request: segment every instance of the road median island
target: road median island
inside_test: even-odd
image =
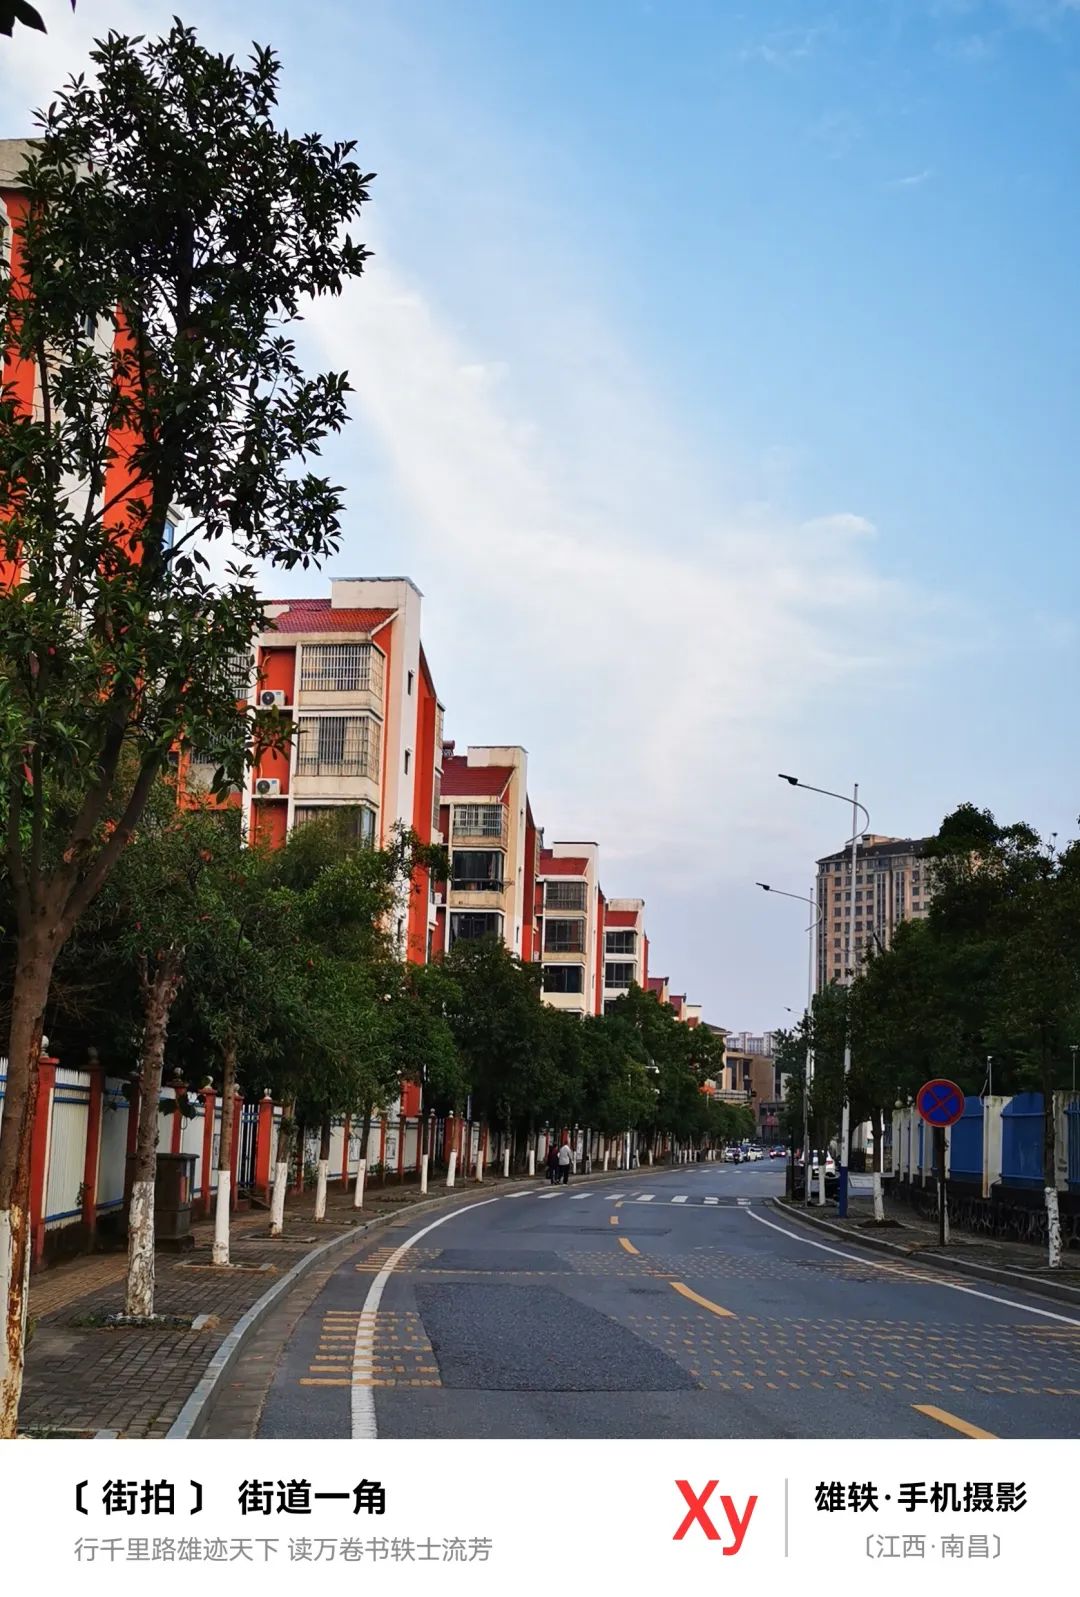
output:
[[[1019,1244],[994,1244],[973,1240],[949,1244],[943,1249],[930,1239],[928,1228],[905,1227],[903,1222],[888,1221],[889,1238],[879,1234],[873,1222],[830,1218],[807,1212],[806,1205],[783,1198],[768,1199],[767,1207],[793,1221],[843,1241],[880,1252],[906,1264],[916,1264],[942,1272],[959,1272],[980,1279],[1070,1304],[1080,1312],[1080,1255],[1066,1258],[1060,1269],[1052,1273],[1047,1264],[1038,1262],[1039,1250]],[[898,1240],[898,1233],[908,1232],[907,1240]]]

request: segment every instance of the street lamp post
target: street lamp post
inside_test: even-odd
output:
[[[779,773],[780,778],[790,784],[852,805],[851,870],[851,907],[845,922],[846,927],[845,948],[845,975],[849,984],[853,979],[852,947],[858,836],[858,813],[860,809],[865,817],[865,831],[869,833],[870,825],[869,811],[858,800],[859,784],[855,783],[852,797],[815,787],[785,773]],[[837,1206],[838,1217],[846,1218],[848,1199],[848,1169],[850,1126],[849,1084],[851,1069],[851,1024],[849,1003],[846,1016],[843,1074],[844,1078],[842,1109],[840,1158],[838,1172]]]
[[[807,1046],[804,1080],[803,1109],[804,1199],[804,1203],[809,1207],[810,1199],[809,1134],[809,1101],[813,1078],[814,1060],[812,1041],[812,1003],[814,991],[814,969],[815,933],[820,934],[824,913],[818,909],[816,897],[807,897],[776,889],[769,884],[758,882],[757,886],[767,892],[771,892],[809,904],[812,910],[818,911],[816,920],[808,929],[809,954],[808,959]],[[794,1178],[792,1174],[792,1196],[794,1196]]]

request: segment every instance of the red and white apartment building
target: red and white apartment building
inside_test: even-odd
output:
[[[449,851],[450,875],[437,893],[436,951],[449,951],[457,941],[495,936],[520,959],[531,962],[536,954],[535,886],[540,842],[527,790],[528,752],[520,746],[470,746],[464,755],[457,755],[453,741],[441,746],[441,832]]]
[[[292,829],[337,809],[346,810],[358,839],[378,848],[389,845],[396,825],[413,829],[424,843],[438,842],[443,713],[421,639],[421,593],[409,578],[332,579],[328,597],[283,600],[266,604],[266,629],[256,638],[250,694],[259,707],[274,708],[291,722],[293,736],[284,746],[259,752],[241,798],[249,837],[278,846]],[[397,907],[393,936],[399,958],[424,964],[434,952],[437,913],[433,881],[427,868],[417,868]],[[406,1084],[399,1112],[407,1118],[419,1111],[419,1087]],[[188,776],[201,772],[198,750]]]
[[[646,989],[648,973],[648,944],[644,924],[645,900],[638,898],[611,898],[606,903],[604,919],[604,953],[603,1006],[605,1012],[634,985]]]
[[[595,842],[553,842],[551,846],[540,848],[537,899],[544,999],[549,1005],[583,1016],[603,1011],[603,948],[605,901],[599,882],[599,849]]]

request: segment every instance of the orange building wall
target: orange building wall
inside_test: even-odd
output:
[[[437,705],[434,692],[425,672],[420,669],[414,681],[416,734],[412,741],[416,763],[414,787],[413,829],[425,843],[431,840],[434,791],[435,739]],[[424,867],[414,871],[408,919],[408,942],[407,957],[415,963],[425,963],[427,958],[429,883],[430,872]]]

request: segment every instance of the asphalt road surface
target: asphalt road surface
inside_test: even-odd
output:
[[[267,1437],[853,1437],[1074,1437],[1080,1434],[1080,1317],[1064,1305],[972,1279],[894,1262],[793,1221],[764,1202],[783,1188],[781,1163],[703,1164],[603,1181],[494,1197],[478,1188],[467,1205],[403,1221],[340,1265],[282,1349],[257,1433]]]

